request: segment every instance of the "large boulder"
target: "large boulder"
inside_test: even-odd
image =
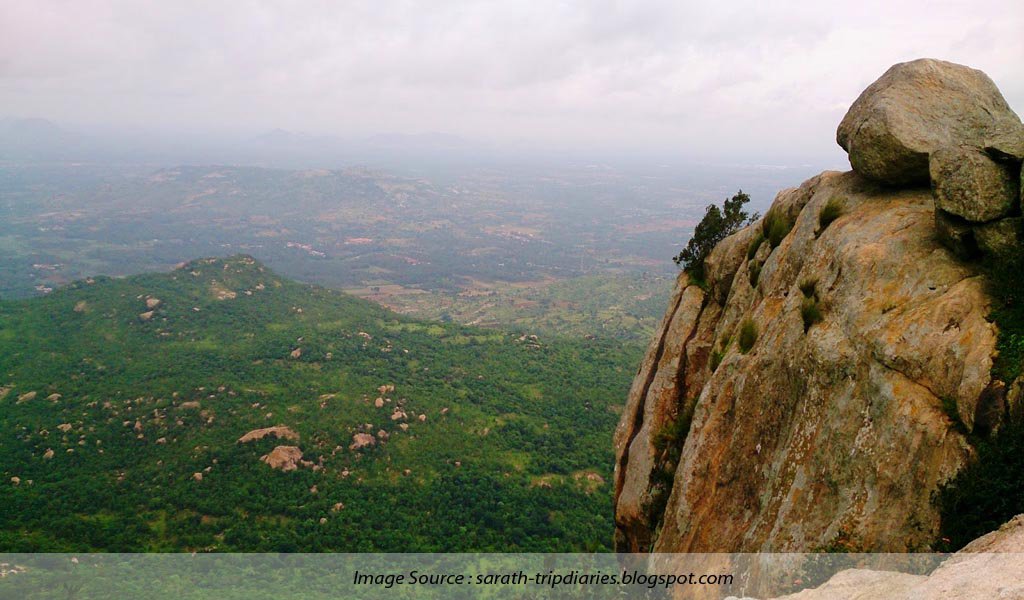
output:
[[[880,78],[864,90],[848,111],[837,130],[837,141],[848,153],[853,169],[866,177],[892,185],[926,183],[929,176],[928,160],[931,153],[943,147],[964,144],[982,146],[991,132],[1015,130],[1021,126],[1020,119],[1010,108],[992,80],[981,71],[953,63],[931,59],[921,59],[894,65]]]
[[[984,148],[994,159],[1011,164],[1019,164],[1024,161],[1024,126],[1008,132],[999,132],[995,134],[987,140]]]
[[[271,467],[285,472],[292,471],[297,469],[303,457],[303,453],[298,447],[292,446],[277,446],[269,453],[259,459]]]
[[[929,168],[937,208],[974,223],[984,223],[1007,216],[1015,210],[1019,201],[1018,178],[1006,167],[994,161],[981,149],[964,146],[940,148],[930,155]]]
[[[1011,252],[1019,252],[1024,234],[1024,219],[1015,217],[981,225],[974,229],[974,237],[979,250],[986,255],[999,257],[1004,256]]]
[[[238,443],[247,443],[253,441],[258,441],[268,436],[274,437],[280,440],[284,440],[299,441],[300,435],[287,426],[276,426],[253,430],[245,434],[238,439]],[[199,403],[195,403],[197,407]],[[183,403],[182,407],[186,407]]]

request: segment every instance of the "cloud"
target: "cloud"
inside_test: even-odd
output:
[[[872,0],[842,6],[820,1],[765,2],[613,1],[473,2],[455,0],[428,4],[408,1],[150,2],[36,0],[0,4],[0,105],[12,115],[48,117],[72,123],[122,127],[221,132],[259,131],[279,127],[319,133],[362,135],[384,131],[443,131],[499,142],[522,140],[544,145],[721,156],[742,150],[745,155],[835,157],[833,129],[858,92],[893,63],[926,55],[957,61],[988,71],[1018,112],[1024,107],[1024,6],[1015,0],[884,2]]]

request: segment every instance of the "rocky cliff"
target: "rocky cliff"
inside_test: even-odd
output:
[[[614,439],[617,460],[615,481],[616,547],[621,551],[698,552],[811,551],[837,545],[864,551],[926,550],[936,539],[940,519],[931,494],[973,458],[973,443],[997,429],[1019,400],[992,373],[998,330],[988,319],[990,301],[973,257],[1019,250],[1024,129],[991,80],[980,71],[927,58],[894,66],[857,99],[838,129],[838,143],[849,152],[852,172],[826,172],[779,194],[764,218],[719,243],[706,262],[704,282],[680,276],[661,326],[637,374]]]

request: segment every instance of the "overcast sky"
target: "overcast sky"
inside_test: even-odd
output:
[[[792,2],[592,1],[417,2],[300,0],[275,2],[165,0],[158,2],[86,0],[0,0],[0,116],[43,117],[74,126],[238,134],[281,128],[312,133],[358,136],[384,132],[445,132],[486,141],[716,157],[738,154],[778,159],[842,157],[834,141],[835,126],[858,93],[893,63],[929,55],[981,68],[994,79],[1018,114],[1024,113],[1024,4],[1021,0]]]

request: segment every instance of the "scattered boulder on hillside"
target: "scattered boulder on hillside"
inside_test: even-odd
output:
[[[302,355],[302,349],[300,348],[296,348],[290,352],[290,357],[293,359],[297,359],[301,357]]]
[[[201,406],[200,402],[196,401],[187,401],[180,404],[179,407],[181,409],[199,409]]]
[[[385,402],[383,398],[379,397],[375,399],[374,404],[375,408],[381,408],[384,406]]]
[[[58,424],[57,429],[64,433],[71,431],[72,427],[72,425],[68,423],[63,423],[59,425]]]
[[[980,149],[964,146],[939,148],[931,154],[929,166],[937,208],[973,223],[985,223],[1010,215],[1019,205],[1018,177],[1003,165],[996,162]]]
[[[194,481],[199,482],[203,481],[203,473],[201,472],[197,472],[193,473],[192,478]]]
[[[21,482],[21,481],[20,477],[14,476],[9,479],[14,486],[19,486]]]
[[[272,468],[287,472],[292,471],[297,469],[303,456],[302,452],[298,447],[292,446],[277,446],[268,454],[261,457],[260,460],[268,465]]]
[[[376,440],[373,435],[365,433],[356,433],[353,437],[353,441],[349,448],[349,449],[354,451],[359,450],[365,447],[376,445]]]
[[[281,440],[300,441],[300,435],[287,426],[276,426],[253,430],[245,434],[238,439],[238,443],[246,443],[261,440],[267,436],[271,436]]]
[[[895,65],[863,91],[847,112],[837,131],[837,141],[848,153],[852,168],[865,177],[891,185],[923,184],[929,180],[929,155],[940,148],[964,144],[980,147],[992,132],[1013,131],[1020,127],[1020,122],[990,78],[981,71],[953,63],[931,59],[920,59]]]
[[[390,418],[393,421],[402,420],[407,418],[407,414],[403,410],[396,408]]]
[[[58,393],[53,393],[48,396],[47,396],[46,400],[51,402],[55,402],[59,401],[62,397],[62,395]]]
[[[44,453],[43,455],[43,459],[45,460],[49,460],[53,458],[54,456],[54,452],[53,450],[48,448]]]
[[[142,321],[147,321],[151,320],[154,315],[154,311],[148,311],[141,313],[137,316]]]
[[[146,299],[146,305],[147,309],[151,310],[155,309],[163,302],[159,299],[154,297],[150,297]]]
[[[73,311],[77,313],[83,313],[87,310],[88,306],[86,301],[82,300],[77,302],[73,307]]]
[[[34,400],[37,396],[37,391],[31,391],[26,393],[25,393],[18,396],[17,401],[18,404]]]

